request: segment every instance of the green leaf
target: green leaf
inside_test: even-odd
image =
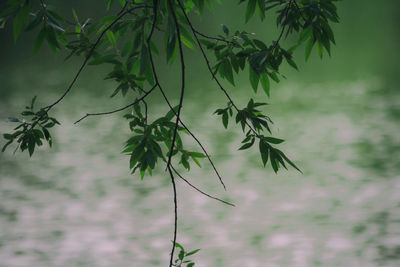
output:
[[[13,140],[13,135],[11,134],[6,134],[8,133],[4,134],[3,133],[3,138],[5,138],[7,140]]]
[[[173,107],[173,109],[169,111],[168,112],[165,116],[165,119],[166,117],[169,122],[174,116],[175,118],[175,115],[177,112],[179,108],[179,105],[175,105],[177,106]]]
[[[186,267],[192,267],[196,264],[193,262],[189,262],[191,263],[188,263]]]
[[[187,253],[186,256],[189,256],[194,254],[198,252],[199,250],[200,252],[200,249],[196,249],[192,251]]]
[[[264,0],[257,0],[257,2],[256,9],[259,14],[259,15],[262,21],[265,17],[265,5]]]
[[[173,57],[173,56],[177,50],[177,41],[176,34],[175,25],[172,18],[169,15],[168,19],[167,30],[165,33],[166,46],[166,50],[167,62],[169,62]]]
[[[181,249],[183,251],[185,251],[182,245],[177,242],[175,242],[175,247],[177,247]],[[173,242],[172,240],[171,242]]]
[[[35,113],[31,111],[24,111],[20,114],[24,116],[30,116],[35,115]]]
[[[259,148],[262,160],[264,166],[264,168],[266,164],[268,161],[268,155],[269,149],[268,145],[263,142],[264,141],[260,139],[259,144]]]
[[[297,64],[293,61],[294,60],[290,58],[286,58],[287,61],[290,66],[297,70],[298,70]]]
[[[145,154],[145,157],[147,162],[151,169],[154,169],[156,160],[152,152],[150,151],[152,150],[147,150]]]
[[[14,141],[12,140],[9,141],[3,146],[2,151],[3,153],[9,145]]]
[[[115,35],[111,30],[107,30],[106,34],[108,41],[113,45],[111,46],[116,47],[116,39]]]
[[[287,157],[283,152],[278,149],[275,150],[279,153],[278,154],[282,156],[282,158],[294,168],[300,172],[301,173],[303,172]]]
[[[228,126],[228,117],[229,119],[227,111],[223,113],[222,116],[222,121],[225,128],[229,127]]]
[[[320,41],[318,41],[316,42],[318,54],[321,59],[323,58],[323,46]]]
[[[43,43],[44,39],[45,41],[46,33],[45,28],[43,27],[37,36],[34,44],[34,54],[36,54],[41,47]]]
[[[278,157],[280,156],[276,154],[277,150],[272,148],[272,146],[269,150],[270,153],[269,153],[271,165],[275,173],[277,173],[280,167],[279,161]]]
[[[122,50],[121,55],[124,57],[130,53],[132,51],[133,47],[133,42],[132,40],[128,40],[125,44]]]
[[[112,6],[113,0],[108,0],[106,9],[108,10],[106,11],[110,10],[111,6]]]
[[[183,260],[183,259],[185,255],[183,250],[181,250],[178,256],[179,259],[182,260]]]
[[[270,94],[270,84],[268,76],[266,72],[263,72],[260,76],[260,80],[262,87],[264,91],[267,95],[269,98]]]
[[[15,17],[14,20],[13,25],[14,41],[16,41],[18,37],[21,32],[24,25],[28,20],[29,18],[29,12],[30,10],[28,5],[24,5],[19,11]]]
[[[313,37],[311,37],[307,43],[305,50],[305,60],[307,61],[311,53],[314,43],[315,42]]]
[[[189,152],[189,155],[193,157],[200,158],[206,158],[206,157],[203,153],[197,152]]]
[[[285,141],[282,139],[275,138],[273,137],[264,137],[265,140],[270,143],[275,144],[279,144]]]
[[[229,35],[229,30],[227,26],[223,24],[221,24],[222,29],[225,34],[228,35]]]
[[[8,117],[8,121],[11,122],[19,122],[19,119],[14,117]]]
[[[180,37],[181,38],[181,42],[187,47],[193,50],[194,48],[194,47],[190,40],[188,40],[185,36],[181,34]]]
[[[245,19],[246,23],[248,22],[253,15],[255,11],[256,5],[257,0],[249,0],[246,11],[246,14]]]
[[[259,80],[260,77],[259,76],[250,66],[249,68],[249,79],[252,87],[255,93],[256,92],[257,92]]]
[[[33,109],[35,102],[37,98],[37,96],[34,96],[31,101],[31,103],[30,108]]]
[[[234,80],[233,74],[232,67],[228,59],[227,59],[223,61],[222,62],[219,68],[222,75],[224,77],[233,85],[235,85]]]
[[[244,150],[249,148],[254,144],[255,140],[255,138],[254,138],[248,143],[246,143],[239,148],[239,150]]]
[[[28,151],[30,156],[32,156],[33,152],[34,154],[35,144],[35,140],[32,135],[31,137],[30,135],[28,142]]]

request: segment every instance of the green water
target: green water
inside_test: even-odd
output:
[[[273,129],[275,135],[286,140],[281,146],[303,171],[301,175],[293,170],[281,171],[277,176],[267,166],[264,170],[257,150],[237,151],[243,134],[231,124],[228,132],[212,112],[227,102],[210,79],[196,74],[197,69],[188,73],[195,79],[188,87],[183,119],[204,144],[212,156],[227,186],[227,192],[222,189],[206,161],[202,169],[194,167],[190,173],[181,172],[192,182],[209,193],[235,203],[235,208],[222,205],[197,193],[178,180],[179,227],[178,241],[190,249],[202,248],[194,258],[198,266],[262,267],[269,266],[400,266],[400,137],[399,133],[400,95],[397,84],[396,58],[393,53],[397,37],[393,15],[395,0],[379,6],[373,1],[344,1],[343,6],[343,25],[338,26],[338,45],[331,59],[320,61],[315,57],[297,73],[288,71],[288,80],[273,86],[272,98],[268,99],[260,92],[256,97],[271,104],[264,109],[275,122]],[[120,97],[110,101],[107,97],[114,84],[100,80],[105,70],[89,69],[63,104],[54,110],[54,114],[63,124],[54,131],[55,147],[39,149],[33,158],[10,150],[0,155],[0,266],[166,266],[173,229],[173,209],[172,190],[169,179],[162,167],[152,176],[143,181],[137,176],[129,175],[128,160],[120,153],[123,143],[129,136],[128,126],[120,114],[87,119],[77,126],[72,123],[87,112],[104,111],[121,105]],[[75,70],[74,63],[65,67],[53,63],[50,56],[38,66],[38,59],[6,57],[7,52],[17,54],[11,47],[2,53],[2,61],[10,63],[1,65],[0,132],[9,131],[13,125],[5,121],[7,117],[16,114],[36,93],[44,106],[60,94]],[[230,89],[237,103],[245,104],[251,91],[246,84],[246,75],[238,79],[238,88]],[[155,115],[167,112],[157,93],[151,99]],[[174,95],[174,81],[168,81],[170,95]],[[353,16],[363,2],[364,10]],[[190,54],[194,63],[198,57]],[[190,137],[184,141],[191,145]]]

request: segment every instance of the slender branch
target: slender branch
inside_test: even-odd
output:
[[[217,41],[225,42],[226,43],[234,43],[232,42],[231,41],[216,37],[210,36],[207,35],[202,33],[197,30],[195,30],[196,33],[201,36],[205,38]]]
[[[278,38],[277,41],[275,41],[274,45],[271,51],[273,52],[279,45],[279,43],[281,40],[283,36],[287,23],[288,16],[291,4],[292,4],[294,0],[290,0],[287,7],[286,6],[285,15],[285,20],[283,22],[283,26]]]
[[[204,59],[205,59],[207,67],[208,67],[209,71],[219,87],[221,89],[232,105],[236,110],[238,112],[240,111],[236,105],[233,100],[222,85],[217,78],[215,73],[212,70],[211,65],[205,52],[200,42],[196,32],[191,22],[188,17],[180,0],[177,0],[186,20],[188,23],[194,36],[202,54]],[[255,129],[246,121],[246,125],[254,132],[256,136],[260,136],[259,135]]]
[[[156,83],[155,85],[161,89],[161,86],[159,82],[154,62],[150,44],[151,44],[151,40],[156,26],[157,18],[157,12],[158,0],[153,0],[153,20],[151,29],[148,37],[146,41],[147,43],[150,61],[153,74]],[[168,169],[173,187],[174,197],[174,231],[173,242],[170,255],[170,260],[169,267],[173,267],[173,257],[175,249],[176,240],[177,232],[177,221],[178,217],[177,212],[177,198],[175,180],[172,172],[169,166],[167,164],[167,169]]]
[[[221,202],[228,205],[235,207],[235,205],[233,204],[216,197],[212,196],[207,193],[206,193],[198,188],[192,184],[186,179],[171,165],[172,170],[173,170],[178,177],[179,177],[191,187],[202,194],[210,198]]]
[[[145,91],[145,94],[141,97],[130,104],[127,105],[121,108],[119,108],[115,110],[105,112],[93,113],[88,113],[75,122],[73,123],[76,124],[80,122],[86,118],[90,116],[94,116],[105,115],[116,113],[124,110],[136,104],[141,101],[145,101],[143,100],[155,89],[157,85],[154,85],[149,91]],[[146,119],[147,117],[147,104],[146,106]]]
[[[80,75],[87,64],[93,53],[95,49],[100,42],[107,31],[111,28],[122,18],[127,14],[132,11],[139,8],[149,8],[152,6],[144,5],[139,5],[141,6],[136,6],[129,9],[120,14],[120,15],[111,22],[111,24],[106,27],[101,33],[95,42],[82,63],[76,74],[64,93],[54,102],[44,108],[47,113],[52,107],[53,107],[63,100],[65,97],[70,91]]]
[[[170,167],[172,165],[170,165],[168,166],[167,166],[170,176],[172,185],[173,187],[174,205],[174,215],[175,213],[174,222],[174,228],[173,245],[171,250],[170,261],[170,267],[173,266],[173,257],[175,248],[177,233],[177,223],[178,218],[177,211],[177,195],[176,188],[175,179],[172,172]]]
[[[129,3],[129,1],[130,0],[126,1],[123,7],[117,15],[118,15],[122,14],[127,7]]]
[[[176,242],[177,220],[177,209],[176,192],[176,188],[174,178],[170,166],[174,148],[175,144],[178,127],[181,109],[182,109],[185,87],[185,65],[180,33],[179,24],[175,13],[174,6],[171,0],[168,0],[168,3],[170,6],[176,29],[176,33],[178,37],[178,45],[180,58],[181,72],[181,89],[178,109],[177,113],[176,118],[173,137],[170,149],[167,163],[167,167],[169,171],[173,185],[174,189],[175,216],[175,230],[174,234],[173,247],[171,251],[170,266],[172,266],[173,262],[174,249]]]
[[[168,2],[170,6],[176,30],[176,32],[178,39],[178,45],[180,58],[181,72],[181,87],[179,103],[174,130],[174,132],[170,150],[168,158],[167,165],[168,167],[171,163],[171,161],[175,144],[178,127],[180,115],[182,107],[185,89],[185,66],[184,57],[181,39],[180,30],[180,26],[178,22],[177,17],[175,13],[174,6],[172,2],[172,0],[168,0]]]

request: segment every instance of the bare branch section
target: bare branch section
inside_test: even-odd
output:
[[[173,243],[171,251],[170,260],[170,265],[168,266],[172,267],[173,265],[173,257],[175,248],[177,233],[177,222],[178,218],[177,207],[177,196],[175,180],[171,169],[171,165],[170,164],[167,168],[169,172],[173,188],[174,204],[174,215],[175,213],[174,220],[174,226],[175,224],[174,230]]]
[[[207,193],[206,193],[195,186],[186,179],[171,165],[172,170],[173,170],[178,177],[179,177],[191,187],[200,193],[210,198],[218,201],[231,206],[235,207],[235,205],[229,202],[223,200],[219,198],[212,196]]]
[[[143,96],[137,99],[133,102],[121,108],[114,110],[106,112],[92,113],[88,113],[84,116],[75,122],[73,123],[76,124],[80,122],[86,118],[90,116],[94,116],[107,115],[119,112],[124,110],[132,106],[133,106],[141,101],[145,101],[144,100],[157,86],[158,85],[154,85],[149,91],[144,91],[145,93]],[[146,106],[146,119],[147,117],[147,104]]]
[[[81,65],[70,84],[69,85],[66,90],[56,101],[49,105],[44,108],[47,112],[53,107],[63,100],[65,97],[71,90],[73,86],[84,69],[96,48],[104,36],[107,31],[111,28],[121,19],[126,15],[134,10],[142,8],[151,8],[151,6],[145,5],[139,5],[124,11],[118,15],[118,17],[113,20],[101,33],[93,45],[91,49],[85,58]],[[126,8],[124,7],[122,10]]]

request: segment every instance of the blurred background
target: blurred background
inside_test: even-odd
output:
[[[251,96],[271,104],[263,110],[274,119],[273,135],[287,140],[281,147],[305,173],[300,174],[293,170],[281,171],[276,176],[269,166],[262,168],[261,159],[256,149],[237,151],[243,136],[239,129],[231,124],[226,131],[213,110],[225,106],[227,101],[210,78],[199,54],[185,49],[189,81],[185,97],[183,119],[210,152],[227,186],[227,191],[223,190],[208,163],[204,161],[201,169],[194,166],[190,173],[181,171],[192,183],[210,193],[237,204],[235,208],[223,205],[195,192],[177,179],[179,214],[178,242],[190,250],[202,248],[193,258],[198,266],[261,266],[400,266],[400,133],[399,50],[400,32],[399,1],[352,0],[338,3],[341,23],[333,26],[337,44],[333,49],[331,58],[325,56],[321,61],[314,50],[308,62],[304,61],[304,46],[295,54],[300,72],[284,67],[281,71],[289,78],[271,86],[272,94],[270,100],[261,92],[255,96],[247,81],[247,72],[239,77],[235,88],[226,84],[235,101],[242,107]],[[121,114],[89,118],[78,125],[72,123],[84,114],[112,109],[132,101],[129,97],[109,97],[116,85],[112,82],[103,80],[107,67],[87,67],[69,96],[51,112],[63,124],[53,131],[54,148],[41,147],[31,159],[26,153],[12,153],[13,147],[0,155],[0,266],[167,266],[173,230],[173,202],[170,181],[161,165],[157,172],[141,181],[138,175],[130,175],[128,160],[121,152],[124,141],[129,138],[129,128]],[[38,55],[33,56],[32,34],[25,34],[14,44],[10,26],[0,32],[0,133],[9,132],[15,126],[6,119],[18,114],[34,95],[38,95],[38,105],[43,106],[55,100],[64,91],[81,61],[74,59],[64,64],[62,54],[54,57],[45,46]],[[204,33],[221,34],[220,24],[224,23],[231,29],[243,29],[255,33],[259,39],[274,40],[278,33],[272,15],[263,24],[256,18],[244,25],[243,6],[236,5],[236,1],[222,0],[223,5],[216,5],[214,14],[207,11],[203,19],[192,18]],[[69,17],[74,6],[81,17],[101,17],[105,12],[105,4],[94,5],[95,1],[58,1],[53,4]],[[169,96],[177,102],[179,79],[175,67],[166,67],[162,56],[157,64]],[[151,117],[166,113],[168,109],[158,94],[151,96]],[[281,44],[288,48],[294,41],[289,39]],[[198,150],[189,138],[185,143]]]

